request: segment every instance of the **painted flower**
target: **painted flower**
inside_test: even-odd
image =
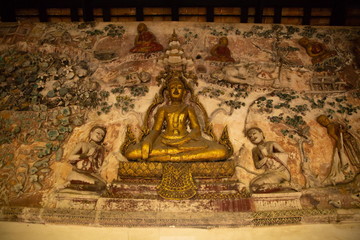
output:
[[[66,126],[67,126],[71,123],[70,122],[68,117],[64,118],[63,118],[59,121],[61,121],[61,125]]]
[[[48,137],[50,140],[54,140],[59,136],[59,132],[56,130],[49,130],[47,133]]]
[[[69,107],[65,107],[61,109],[63,110],[61,111],[64,116],[70,116],[71,115],[71,111]]]
[[[35,174],[38,170],[39,169],[35,167],[31,167],[29,170],[30,175],[31,174]]]
[[[17,183],[19,184],[15,184],[13,187],[13,190],[17,193],[18,193],[23,189],[23,185],[21,183]]]
[[[60,133],[64,133],[68,131],[67,127],[63,126],[62,126],[58,127],[59,134]]]
[[[29,179],[31,183],[39,181],[38,180],[38,175],[34,174],[32,175],[31,176],[30,174]]]

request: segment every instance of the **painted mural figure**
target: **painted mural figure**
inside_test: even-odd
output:
[[[105,149],[102,144],[105,138],[106,133],[106,129],[104,127],[96,126],[91,129],[89,136],[89,142],[81,142],[77,144],[71,153],[69,157],[69,161],[73,166],[73,170],[67,179],[71,182],[69,188],[80,190],[96,191],[105,189],[106,183],[100,178],[100,170],[103,164],[105,156]]]
[[[327,177],[324,181],[324,184],[332,184],[334,185],[338,183],[351,181],[360,171],[360,139],[356,136],[350,133],[344,126],[340,124],[335,122],[331,122],[328,117],[324,115],[320,115],[317,119],[318,123],[327,128],[327,132],[332,139],[335,140],[334,148],[333,159],[330,171]]]
[[[303,38],[299,40],[299,44],[303,47],[304,47],[307,53],[311,58],[312,56],[312,63],[314,64],[319,63],[328,58],[336,54],[335,53],[334,51],[328,51],[324,45],[324,44],[315,41],[311,41],[307,38]]]
[[[226,37],[221,37],[219,40],[218,44],[217,44],[211,48],[210,52],[211,54],[212,55],[208,57],[204,60],[216,61],[227,62],[235,62],[235,61],[231,56],[231,52],[229,48],[228,47],[228,38]]]
[[[147,27],[144,23],[140,23],[137,28],[138,34],[135,39],[134,46],[134,47],[130,49],[130,52],[135,53],[147,53],[161,51],[163,50],[163,46],[157,42],[155,35],[149,31]]]
[[[129,160],[138,160],[168,162],[181,162],[210,161],[225,160],[228,156],[228,151],[225,146],[213,141],[207,140],[202,137],[199,122],[194,108],[184,102],[184,98],[187,92],[186,85],[179,76],[173,76],[169,81],[167,87],[170,97],[170,103],[159,108],[155,116],[155,121],[151,131],[140,143],[131,146],[126,150],[125,155]],[[192,130],[188,132],[188,127]]]
[[[287,166],[288,155],[279,144],[273,141],[265,141],[263,133],[261,129],[253,127],[247,130],[247,136],[252,143],[256,145],[252,151],[252,155],[255,167],[258,169],[262,169],[265,171],[250,181],[250,190],[255,193],[262,193],[278,191],[284,189],[289,188],[291,179],[290,172]]]

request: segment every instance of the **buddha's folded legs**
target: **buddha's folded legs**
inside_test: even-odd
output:
[[[193,162],[226,160],[228,151],[225,146],[215,143],[209,143],[208,146],[203,145],[201,146],[192,145],[182,146],[178,148],[161,145],[155,145],[149,154],[149,158],[143,161],[156,161],[163,162],[167,161],[172,162]],[[130,147],[129,148],[125,155],[130,160],[141,160],[142,156],[141,147],[139,143]]]

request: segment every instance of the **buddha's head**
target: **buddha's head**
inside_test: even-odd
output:
[[[90,140],[95,142],[98,143],[102,143],[104,141],[106,133],[106,128],[99,126],[94,126],[91,130],[89,136]]]
[[[182,100],[186,92],[185,86],[183,82],[176,76],[172,78],[171,78],[169,82],[168,83],[167,89],[170,95],[171,100],[175,102],[183,101]]]
[[[298,42],[301,46],[306,47],[309,43],[309,39],[304,37],[305,38],[301,38]]]
[[[223,46],[227,46],[228,44],[228,38],[226,37],[221,37],[219,40],[219,45]]]
[[[137,30],[139,33],[147,31],[147,27],[144,23],[140,23],[137,28]]]
[[[325,127],[329,125],[330,123],[330,122],[329,118],[325,115],[321,115],[317,117],[317,122],[323,126]]]
[[[247,130],[246,134],[249,139],[253,144],[257,145],[263,142],[264,140],[264,136],[263,132],[260,128],[254,127]]]

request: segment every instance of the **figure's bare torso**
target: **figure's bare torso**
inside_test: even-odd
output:
[[[184,137],[188,134],[187,127],[187,123],[189,120],[189,115],[188,108],[189,107],[184,104],[179,104],[181,105],[173,105],[167,106],[161,109],[161,111],[164,111],[164,118],[166,122],[166,128],[164,132],[163,133],[163,137],[171,139],[179,139]]]

